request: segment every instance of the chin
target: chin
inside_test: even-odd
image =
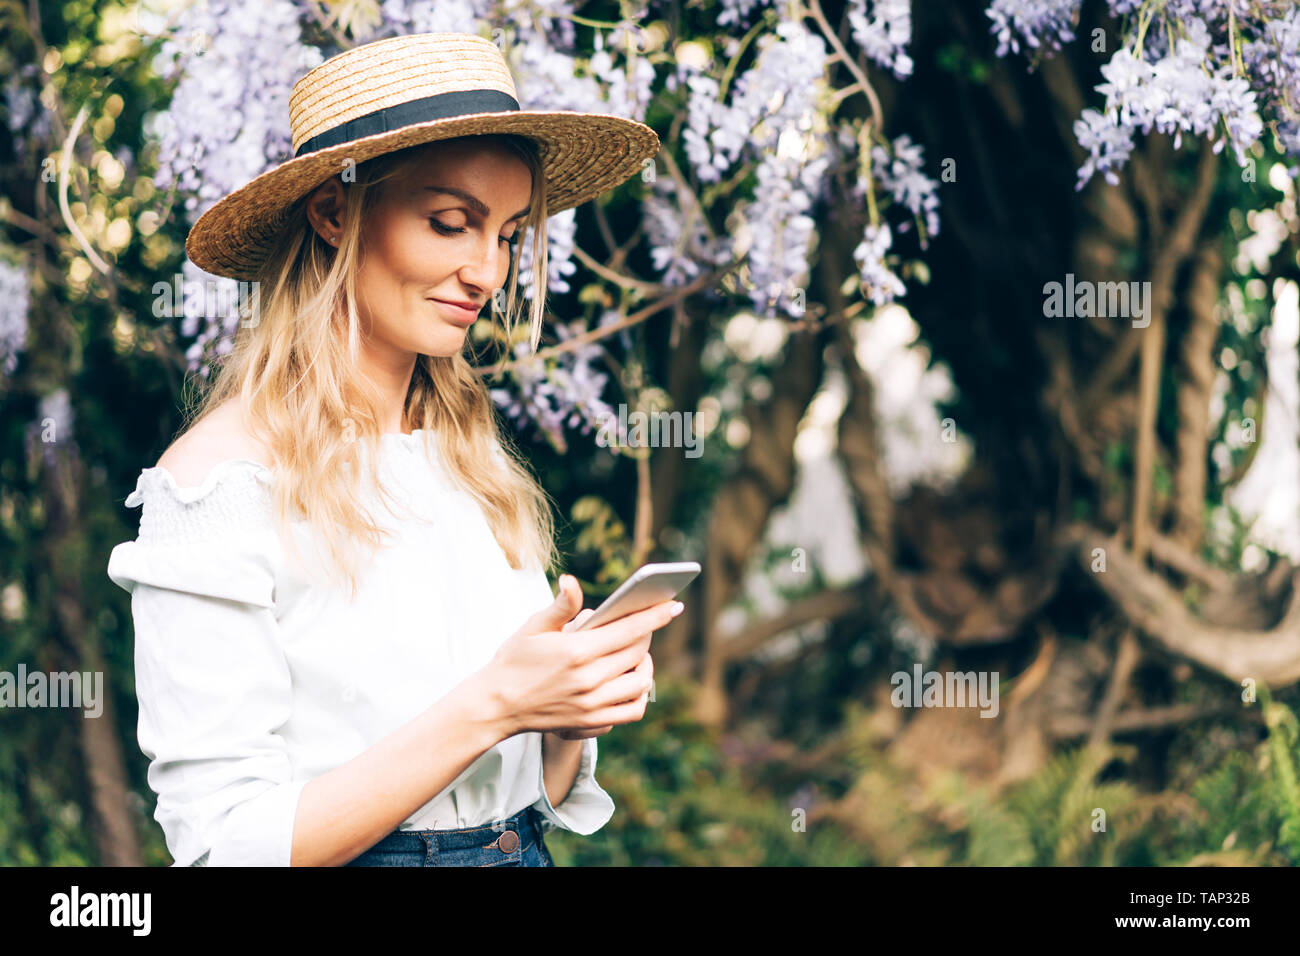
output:
[[[461,352],[465,344],[468,330],[463,330],[452,328],[445,333],[433,337],[420,344],[418,350],[423,354],[435,357],[450,357]]]

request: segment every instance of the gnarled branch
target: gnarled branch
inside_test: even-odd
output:
[[[1291,570],[1291,590],[1281,617],[1272,628],[1260,630],[1208,624],[1191,613],[1178,593],[1158,575],[1150,571],[1114,539],[1091,529],[1074,529],[1066,535],[1067,547],[1077,548],[1077,558],[1085,568],[1090,567],[1094,547],[1105,548],[1106,570],[1092,575],[1100,588],[1118,605],[1132,624],[1169,651],[1237,682],[1249,678],[1267,683],[1271,687],[1283,687],[1300,681],[1300,569]]]

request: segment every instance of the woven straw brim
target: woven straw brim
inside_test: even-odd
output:
[[[289,209],[295,202],[344,169],[346,159],[358,164],[383,154],[414,146],[462,136],[512,132],[537,140],[544,173],[548,216],[571,209],[627,181],[658,153],[660,140],[652,128],[618,116],[567,111],[507,111],[429,121],[355,140],[294,158],[255,178],[208,209],[192,227],[185,245],[190,261],[208,273],[248,281],[255,280],[273,242],[284,227]]]

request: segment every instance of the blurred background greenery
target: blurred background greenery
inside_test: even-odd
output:
[[[898,268],[911,283],[906,308],[866,309],[854,275],[846,186],[814,211],[818,254],[808,284],[811,323],[781,329],[775,349],[757,348],[770,325],[698,290],[620,339],[603,339],[613,402],[711,411],[703,456],[614,454],[583,437],[520,432],[519,440],[558,506],[563,549],[592,606],[643,560],[699,559],[707,572],[685,597],[689,612],[655,640],[656,696],[644,720],[601,737],[597,776],[619,811],[590,838],[556,831],[547,838],[558,865],[1294,865],[1300,858],[1296,675],[1252,682],[1179,644],[1181,632],[1300,641],[1277,628],[1294,619],[1296,554],[1259,536],[1255,516],[1231,493],[1257,465],[1262,442],[1232,437],[1262,421],[1271,393],[1268,333],[1300,277],[1294,185],[1267,144],[1255,149],[1258,180],[1211,162],[1209,145],[1152,136],[1122,186],[1073,190],[1077,157],[1059,128],[1097,79],[1097,61],[1077,49],[1031,71],[995,56],[980,5],[944,0],[915,13],[915,76],[905,84],[870,69],[891,134],[909,133],[962,171],[943,191],[945,232]],[[0,256],[28,278],[21,357],[0,386],[0,669],[103,671],[111,696],[102,720],[58,710],[0,710],[0,864],[169,864],[136,740],[130,601],[104,574],[110,548],[136,534],[124,498],[173,437],[196,384],[188,375],[196,334],[151,309],[153,284],[184,263],[185,192],[155,186],[159,145],[147,128],[175,88],[152,67],[158,42],[130,30],[131,3],[0,0],[6,123],[0,125]],[[1199,207],[1191,244],[1172,273],[1152,436],[1150,560],[1133,573],[1089,567],[1098,541],[1120,562],[1137,472],[1140,383],[1137,337],[1038,315],[1042,278],[1097,269],[1147,276],[1181,210]],[[921,662],[930,670],[993,670],[1003,675],[1000,719],[952,709],[903,710],[890,703],[891,675]],[[629,228],[642,198],[635,183],[577,218],[580,244],[616,273],[654,278],[645,241]],[[886,487],[897,441],[937,445],[953,421],[969,449],[946,483]],[[656,5],[659,70],[684,43],[728,50],[714,2]],[[551,309],[593,323],[603,309],[632,310],[625,288],[585,262]],[[932,417],[919,428],[888,408],[888,369],[913,362],[951,377],[952,390],[902,397]],[[362,40],[378,4],[321,2],[303,24],[322,44]],[[677,165],[687,168],[677,101],[665,94],[647,113]],[[724,233],[742,195],[756,188],[752,169],[705,197],[708,218]],[[582,4],[579,48],[594,50],[593,21],[618,21],[627,10],[612,2]],[[1271,258],[1244,256],[1264,210],[1283,231]],[[845,576],[829,558],[837,529],[862,566]],[[600,245],[611,221],[631,252]],[[848,4],[826,4],[826,19],[844,23]],[[842,107],[860,123],[867,107],[855,96]],[[757,45],[747,44],[731,64],[746,69]],[[1300,474],[1283,470],[1271,480],[1300,487]]]

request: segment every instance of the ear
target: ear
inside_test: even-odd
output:
[[[342,230],[343,186],[336,177],[331,177],[310,194],[306,207],[306,214],[313,228],[329,245],[337,245],[330,240],[340,237]]]

